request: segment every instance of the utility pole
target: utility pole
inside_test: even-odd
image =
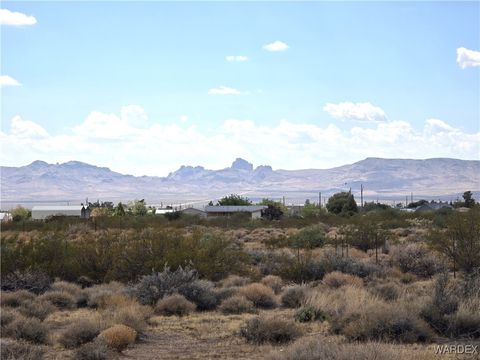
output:
[[[319,207],[323,206],[322,205],[321,200],[321,192],[319,192]]]
[[[363,184],[361,184],[361,206],[363,209]]]
[[[411,192],[411,203],[413,203],[413,192]]]
[[[283,196],[283,206],[285,206],[285,196]]]

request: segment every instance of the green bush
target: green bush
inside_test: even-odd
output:
[[[5,335],[13,338],[19,340],[25,340],[33,343],[40,344],[46,344],[48,341],[48,330],[47,326],[35,318],[29,318],[19,317],[6,326],[4,331]]]
[[[326,316],[322,311],[314,308],[315,307],[310,306],[306,306],[298,310],[295,315],[295,320],[299,322],[321,321],[325,321],[327,317]]]

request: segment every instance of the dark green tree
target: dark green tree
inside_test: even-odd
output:
[[[472,208],[475,204],[475,200],[473,199],[473,195],[471,191],[467,191],[463,193],[464,203],[465,207],[470,208]]]
[[[231,195],[224,197],[218,201],[218,205],[224,206],[229,205],[238,205],[236,206],[243,205],[252,205],[252,203],[248,198],[235,194],[231,194]]]
[[[125,215],[125,211],[124,206],[120,201],[116,207],[115,207],[114,211],[114,215],[117,216],[123,216]]]
[[[350,191],[348,192],[343,192],[337,193],[330,197],[328,201],[326,206],[328,211],[335,214],[346,214],[351,215],[358,212],[358,208],[353,195]]]

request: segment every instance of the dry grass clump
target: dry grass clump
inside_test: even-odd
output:
[[[17,341],[10,339],[6,339],[2,338],[0,341],[0,358],[3,360],[16,360],[20,359],[25,360],[35,360],[42,359],[45,352],[44,347],[37,345],[33,345],[27,342],[23,341]]]
[[[155,313],[162,315],[169,316],[175,315],[178,316],[184,316],[189,314],[196,309],[196,305],[188,300],[183,296],[178,294],[172,294],[174,295],[167,296],[159,300],[155,308]]]
[[[302,335],[301,330],[294,322],[274,317],[269,317],[257,316],[247,321],[244,327],[241,328],[240,333],[247,341],[256,344],[268,343],[277,344],[281,344],[290,342]]]
[[[94,285],[94,286],[84,289],[87,297],[87,306],[93,308],[100,308],[105,307],[105,301],[113,295],[118,294],[123,294],[125,291],[125,286],[118,282],[113,281],[109,283],[105,284]]]
[[[137,334],[135,330],[125,325],[117,324],[105,330],[100,333],[99,338],[104,341],[107,346],[117,351],[117,352],[121,352],[126,349],[129,345],[134,343],[137,336]]]
[[[363,280],[357,276],[343,273],[338,271],[327,273],[323,279],[323,283],[332,288],[337,288],[348,285],[352,286],[361,287],[363,286]]]
[[[237,295],[240,288],[241,287],[227,287],[223,288],[214,288],[216,297],[220,303],[221,302],[224,301],[224,300],[233,296]]]
[[[397,300],[400,296],[401,292],[402,292],[400,286],[394,282],[388,282],[390,283],[378,284],[377,284],[369,288],[369,289],[372,293],[373,294],[378,296],[384,300],[387,301],[393,301]]]
[[[8,325],[18,318],[23,316],[18,310],[11,308],[6,307],[8,308],[2,308],[0,312],[0,325],[2,328]]]
[[[25,340],[33,343],[40,344],[48,344],[48,330],[45,324],[35,318],[27,318],[20,316],[3,328],[2,335],[3,335],[19,340]]]
[[[251,282],[248,278],[236,275],[229,275],[227,278],[223,279],[220,283],[222,287],[226,288],[235,287],[239,287],[244,286]]]
[[[249,300],[243,296],[233,296],[223,301],[219,309],[222,313],[227,314],[233,314],[252,313],[256,313],[257,311],[252,301]]]
[[[426,246],[417,244],[410,244],[406,246],[400,246],[394,247],[391,251],[391,255],[392,263],[400,268],[404,273],[408,272],[420,277],[426,278],[445,271],[446,267],[445,263],[440,259],[439,255],[434,253],[426,248]]]
[[[405,302],[401,301],[388,303],[371,294],[364,289],[350,286],[346,286],[330,291],[316,292],[312,294],[307,303],[311,306],[326,313],[330,317],[331,328],[333,332],[345,335],[348,339],[364,341],[370,340],[391,341],[396,341],[408,343],[429,341],[434,334],[426,323],[419,318],[418,309]]]
[[[282,294],[281,298],[282,306],[290,308],[297,308],[302,306],[306,299],[307,295],[307,290],[306,286],[300,285],[292,285],[285,288]]]
[[[273,308],[277,306],[275,295],[272,289],[262,284],[258,283],[253,283],[240,288],[239,295],[243,296],[247,299],[251,301],[256,307],[268,309]]]
[[[50,302],[40,298],[33,300],[27,300],[22,303],[17,309],[20,313],[27,317],[34,317],[39,319],[43,321],[47,316],[57,310],[55,306],[50,303]]]
[[[64,281],[57,281],[52,284],[51,285],[51,291],[59,291],[68,293],[74,297],[77,304],[77,306],[85,306],[87,301],[87,296],[85,292],[79,285],[72,283],[71,283]]]
[[[26,290],[19,290],[11,292],[6,292],[2,291],[0,297],[0,303],[2,307],[8,306],[11,307],[18,307],[23,303],[28,300],[34,300],[36,297],[36,295]]]
[[[460,301],[457,311],[449,317],[450,327],[449,331],[454,337],[480,338],[480,297],[473,297],[471,298]]]
[[[403,357],[400,350],[395,348],[391,345],[376,343],[353,343],[355,344],[341,343],[341,344],[329,342],[325,339],[316,337],[314,338],[302,338],[297,341],[280,352],[276,351],[267,356],[269,360],[315,360],[319,359],[332,360],[399,360],[413,359],[410,357]]]
[[[45,293],[39,298],[48,301],[58,308],[61,309],[74,309],[77,303],[76,299],[69,293],[64,291],[49,291]]]
[[[69,325],[62,333],[58,341],[61,344],[66,348],[75,348],[81,345],[91,341],[97,337],[101,331],[101,327],[99,322],[89,319],[83,319]]]
[[[273,275],[268,275],[263,278],[262,277],[261,283],[271,288],[274,292],[276,294],[280,293],[283,285],[283,281],[281,277]]]
[[[74,355],[76,360],[105,360],[109,359],[109,350],[107,346],[103,340],[97,339],[96,341],[90,342],[83,345],[76,349]]]

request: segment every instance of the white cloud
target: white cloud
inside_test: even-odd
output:
[[[179,117],[181,123],[186,123],[188,120],[188,116],[186,115],[181,115],[180,118]]]
[[[338,104],[328,103],[326,104],[323,109],[325,111],[332,117],[336,119],[363,121],[367,121],[372,122],[377,121],[386,121],[387,117],[384,111],[379,107],[377,107],[368,102],[362,103],[343,102]]]
[[[13,12],[7,9],[0,9],[0,24],[3,25],[21,26],[28,25],[33,25],[37,23],[36,17],[31,16],[18,12]]]
[[[213,95],[239,95],[243,93],[240,90],[233,88],[225,86],[218,86],[220,87],[210,89],[208,92],[208,94]]]
[[[226,60],[230,62],[243,62],[248,61],[248,57],[247,56],[237,55],[229,55],[225,57]]]
[[[0,160],[3,165],[19,166],[37,159],[53,162],[69,161],[73,159],[111,168],[116,171],[138,175],[165,175],[176,169],[182,164],[203,165],[209,168],[223,168],[239,155],[258,164],[268,164],[276,168],[296,169],[301,168],[323,168],[343,165],[371,156],[391,158],[415,158],[448,157],[471,159],[480,159],[480,133],[467,133],[441,120],[429,118],[419,130],[406,121],[376,122],[367,127],[357,126],[344,130],[333,124],[321,126],[315,124],[299,123],[284,119],[272,125],[262,125],[250,119],[227,119],[213,131],[186,125],[175,119],[169,125],[147,119],[147,124],[138,124],[125,107],[117,114],[92,111],[83,122],[63,134],[50,134],[40,125],[17,116],[12,118],[9,132],[0,134],[1,151]],[[136,107],[136,114],[145,112]]]
[[[468,67],[476,67],[480,66],[480,52],[461,47],[462,48],[457,48],[457,62],[462,69],[464,69]]]
[[[287,50],[289,47],[286,43],[276,40],[278,41],[264,45],[263,48],[265,50],[273,52],[278,52]]]
[[[12,86],[21,86],[20,82],[13,78],[7,75],[1,75],[0,78],[0,85],[1,87]]]
[[[20,138],[27,138],[32,139],[45,138],[49,136],[48,132],[42,127],[34,122],[27,120],[22,119],[20,116],[17,115],[12,118],[11,122],[10,133],[14,136]]]

